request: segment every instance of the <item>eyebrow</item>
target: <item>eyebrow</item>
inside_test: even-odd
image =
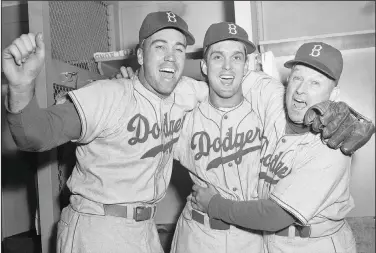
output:
[[[166,44],[169,43],[165,40],[161,39],[157,39],[153,41],[152,41],[150,45],[152,45],[159,42],[166,43]],[[184,47],[185,49],[186,47],[186,45],[184,43],[178,42],[174,45],[179,45]]]
[[[239,54],[239,53],[243,55],[244,56],[245,55],[244,52],[240,51],[236,51],[232,54],[234,55]],[[223,51],[213,51],[209,54],[211,55],[215,53],[223,54]]]

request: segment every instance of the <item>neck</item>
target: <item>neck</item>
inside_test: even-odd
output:
[[[138,77],[139,80],[142,85],[148,90],[160,98],[163,99],[169,96],[167,95],[165,95],[158,92],[148,83],[145,77],[145,72],[143,66],[141,66],[139,70]]]
[[[286,129],[286,134],[302,134],[310,131],[310,127],[305,125],[302,123],[296,123],[292,122],[289,118],[287,118]]]
[[[217,95],[214,91],[210,90],[209,95],[209,100],[211,104],[218,108],[231,108],[235,107],[240,104],[243,100],[244,98],[242,94],[237,94],[230,98],[222,98]]]

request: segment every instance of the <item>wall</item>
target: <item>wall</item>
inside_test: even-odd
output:
[[[275,40],[300,37],[305,36],[311,36],[323,34],[350,32],[375,29],[375,22],[374,1],[284,1],[262,1],[263,24],[264,28],[262,40]],[[283,28],[280,27],[283,22]]]

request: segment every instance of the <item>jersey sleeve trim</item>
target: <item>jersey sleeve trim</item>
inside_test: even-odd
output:
[[[291,214],[300,221],[302,225],[305,225],[309,222],[308,221],[299,211],[295,209],[291,206],[284,202],[280,199],[273,193],[271,193],[269,198],[273,201],[275,202],[284,209]]]
[[[80,118],[81,122],[81,133],[80,137],[76,140],[72,140],[72,142],[79,142],[83,140],[86,135],[87,131],[87,121],[82,107],[79,102],[74,93],[70,92],[68,94],[75,106]]]

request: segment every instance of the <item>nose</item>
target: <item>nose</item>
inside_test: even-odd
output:
[[[173,51],[171,50],[169,50],[166,54],[164,58],[165,61],[174,62],[176,61],[176,57]]]
[[[225,58],[225,60],[224,60],[222,68],[226,70],[230,70],[231,68],[231,63],[230,59]]]
[[[300,82],[300,83],[297,88],[296,91],[297,94],[301,94],[305,93],[307,86],[305,81],[304,81]]]

